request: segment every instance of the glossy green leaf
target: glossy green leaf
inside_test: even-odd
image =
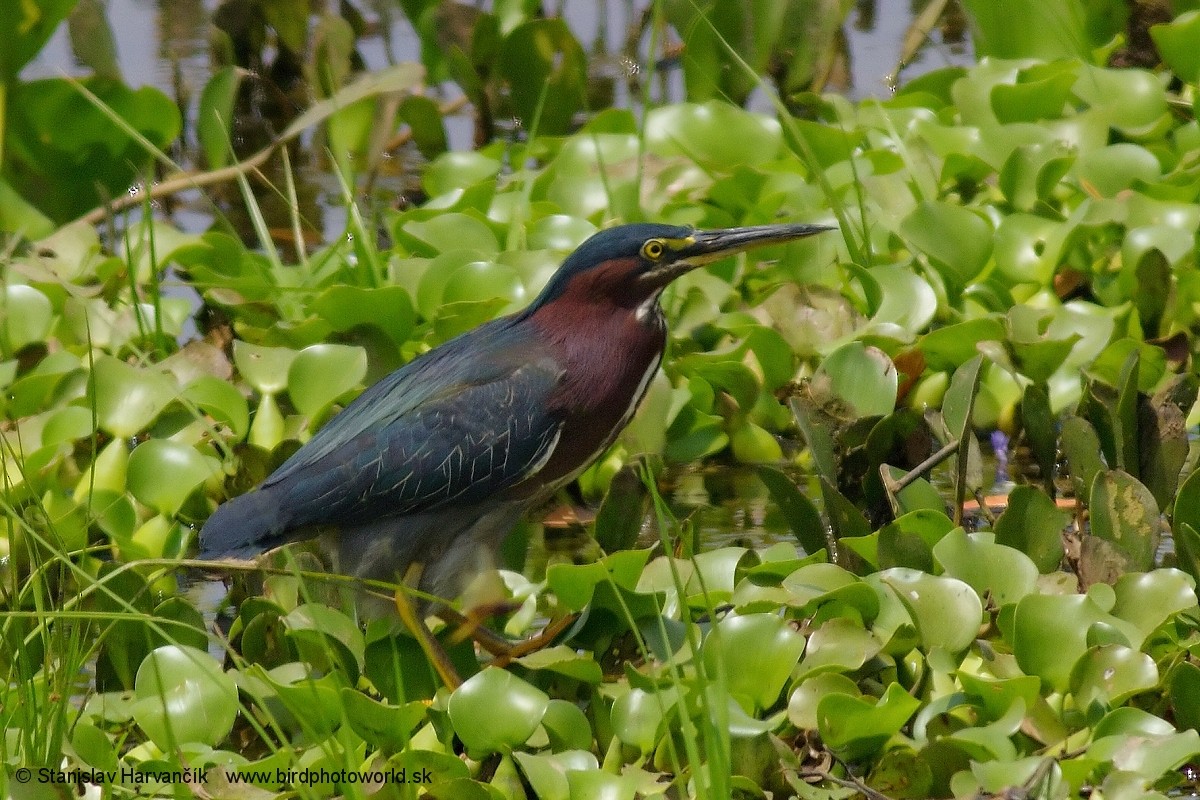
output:
[[[4,287],[0,299],[0,351],[8,355],[15,353],[31,343],[44,341],[49,332],[53,316],[53,307],[47,296],[34,287],[20,284],[12,284]]]
[[[219,169],[226,166],[232,153],[231,132],[234,121],[235,102],[245,72],[241,68],[229,66],[218,70],[207,82],[201,94],[196,126],[197,134],[209,169]]]
[[[818,703],[818,728],[823,742],[840,757],[850,761],[855,761],[875,754],[894,736],[916,711],[921,703],[893,682],[876,702],[839,693],[826,694]]]
[[[100,427],[118,438],[130,438],[145,430],[174,397],[175,387],[168,376],[151,368],[139,369],[109,356],[103,356],[95,360],[92,373],[94,391],[93,398]]]
[[[987,220],[964,208],[943,202],[928,201],[923,203],[903,221],[901,228],[903,234],[916,249],[926,254],[937,267],[950,286],[960,287],[968,283],[982,271],[991,255],[993,236],[992,227]]]
[[[805,647],[805,638],[792,629],[786,620],[772,614],[727,615],[705,641],[701,652],[710,675],[723,674],[731,696],[744,702],[748,710],[760,711],[773,706]]]
[[[1129,570],[1144,571],[1151,568],[1159,537],[1159,511],[1152,495],[1139,481],[1121,470],[1110,470],[1096,474],[1090,491],[1091,533],[1112,543],[1126,557]]]
[[[140,501],[167,517],[175,515],[191,493],[210,478],[221,475],[220,464],[214,459],[203,455],[191,446],[168,440],[152,439],[139,444],[128,457],[127,484],[130,492]]]
[[[882,416],[890,413],[894,409],[898,383],[897,371],[890,358],[877,348],[866,346],[859,342],[850,342],[834,351],[822,361],[812,379],[815,386],[827,385],[833,396],[839,398],[860,416]]]
[[[360,384],[366,374],[367,366],[366,354],[361,347],[331,344],[310,345],[299,353],[288,369],[288,393],[299,411],[311,419],[331,403]]]
[[[958,579],[935,576],[905,568],[892,568],[879,572],[880,581],[893,590],[907,609],[918,629],[923,645],[928,649],[939,647],[953,653],[961,652],[974,642],[983,618],[983,608],[979,597],[969,585]]]
[[[827,547],[825,525],[815,505],[799,489],[790,477],[774,468],[760,465],[757,469],[757,474],[767,487],[774,502],[784,516],[790,529],[806,552],[810,554],[815,553]]]
[[[496,668],[487,668],[468,679],[450,697],[447,707],[451,721],[459,737],[472,752],[487,753],[508,752],[528,739],[540,724],[548,706],[549,698],[545,693],[507,671]]]
[[[1148,30],[1158,52],[1174,74],[1185,83],[1195,83],[1200,77],[1200,58],[1194,45],[1200,38],[1200,11],[1190,10],[1180,15],[1170,22],[1153,25]]]
[[[133,715],[139,727],[161,750],[170,751],[182,744],[199,743],[215,746],[225,738],[232,729],[238,710],[238,692],[234,682],[205,651],[181,645],[166,645],[151,652],[138,668],[134,690],[137,699],[133,707]]]
[[[802,680],[790,697],[787,711],[789,721],[798,728],[812,730],[818,727],[817,709],[821,699],[830,694],[842,694],[854,697],[861,697],[861,692],[857,685],[851,678],[836,672],[823,672]]]
[[[1034,591],[1038,575],[1038,568],[1028,556],[1016,549],[995,543],[992,536],[984,533],[967,534],[959,527],[945,535],[933,548],[933,553],[947,575],[963,581],[972,587],[980,596],[987,597],[998,607],[1013,603]]]
[[[1030,558],[1040,573],[1048,573],[1058,569],[1064,553],[1062,535],[1070,520],[1070,515],[1058,509],[1055,503],[1039,489],[1027,485],[1016,487],[1008,497],[1008,503],[995,524],[996,543],[1015,549]]]
[[[541,134],[561,134],[568,130],[573,115],[583,107],[586,87],[586,58],[580,45],[563,20],[553,18],[532,20],[519,26],[504,38],[498,61],[500,73],[509,82],[513,103],[525,127]]]

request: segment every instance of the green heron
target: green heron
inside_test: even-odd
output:
[[[249,557],[290,542],[329,533],[337,570],[353,577],[389,581],[410,576],[409,567],[420,566],[419,590],[440,598],[456,598],[475,573],[487,567],[499,544],[523,514],[576,477],[611,445],[636,409],[660,363],[666,342],[666,326],[658,298],[669,283],[692,269],[753,247],[786,242],[831,229],[821,225],[781,224],[707,231],[657,224],[629,224],[596,233],[569,256],[533,303],[521,312],[486,323],[426,353],[368,388],[255,489],[220,506],[204,525],[200,537],[201,558]]]

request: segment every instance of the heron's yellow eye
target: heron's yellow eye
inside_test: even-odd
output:
[[[654,261],[661,259],[665,251],[664,243],[656,238],[645,243],[642,249],[643,256],[649,260]]]

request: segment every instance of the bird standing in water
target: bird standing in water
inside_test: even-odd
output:
[[[489,322],[422,355],[367,389],[255,489],[220,506],[200,531],[201,558],[249,557],[292,541],[327,535],[333,544],[337,571],[360,578],[393,581],[419,572],[417,588],[435,597],[454,599],[477,572],[490,566],[497,547],[524,513],[576,477],[611,445],[634,413],[662,359],[668,329],[658,300],[666,285],[692,269],[754,247],[787,242],[831,229],[821,225],[781,224],[707,231],[657,224],[629,224],[596,233],[569,256],[532,304],[518,313]]]

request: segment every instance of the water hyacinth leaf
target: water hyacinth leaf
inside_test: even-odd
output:
[[[650,500],[650,495],[641,476],[642,464],[636,462],[623,465],[611,481],[596,517],[594,528],[594,536],[597,542],[606,553],[612,553],[634,547],[643,524]]]
[[[938,201],[925,201],[901,223],[901,233],[915,249],[926,254],[938,269],[951,287],[962,287],[978,276],[992,255],[993,232],[991,224],[983,217],[965,208]]]
[[[1148,489],[1135,478],[1122,470],[1107,470],[1096,475],[1090,491],[1091,533],[1114,544],[1127,561],[1128,569],[1136,571],[1146,571],[1152,567],[1159,536],[1159,509]]]
[[[821,408],[810,392],[805,392],[802,387],[801,393],[790,400],[789,405],[814,463],[817,472],[823,480],[835,484],[837,480],[837,462],[834,444],[835,420]]]
[[[239,67],[228,66],[216,71],[206,84],[201,94],[196,124],[197,135],[209,169],[214,170],[226,166],[232,153],[230,134],[234,118],[235,103],[242,79],[247,73]]]
[[[181,393],[181,397],[212,417],[216,422],[227,425],[237,439],[241,439],[247,433],[249,426],[249,412],[246,399],[232,384],[214,376],[208,375],[198,377],[186,386]]]
[[[1080,410],[1087,415],[1097,432],[1107,463],[1114,468],[1125,470],[1136,477],[1138,466],[1138,411],[1138,391],[1137,382],[1139,371],[1140,355],[1137,349],[1132,349],[1125,360],[1116,383],[1112,386],[1097,380],[1089,381]]]
[[[126,481],[129,491],[140,501],[167,517],[175,515],[193,491],[211,477],[221,475],[220,465],[215,459],[204,456],[191,446],[165,439],[151,439],[139,444],[129,456]]]
[[[233,350],[234,362],[241,377],[256,390],[265,395],[272,395],[281,392],[288,384],[288,372],[299,351],[288,348],[259,346],[239,340],[233,341]]]
[[[928,327],[937,311],[937,296],[926,280],[906,265],[880,265],[869,270],[869,275],[877,282],[882,293],[881,300],[872,317],[872,322],[894,324],[911,333],[919,333]]]
[[[1115,603],[1111,613],[1116,617],[1132,623],[1147,638],[1165,621],[1178,613],[1197,608],[1196,579],[1177,569],[1161,568],[1151,572],[1124,574],[1114,584]]]
[[[1073,415],[1067,417],[1063,424],[1060,439],[1062,448],[1067,458],[1076,496],[1087,502],[1088,494],[1096,476],[1107,468],[1102,457],[1101,443],[1096,431],[1086,419]]]
[[[1194,579],[1200,581],[1200,533],[1190,524],[1186,522],[1176,522],[1173,526],[1173,534],[1178,566]]]
[[[965,693],[973,699],[977,699],[986,713],[986,718],[992,720],[999,719],[1011,709],[1015,701],[1021,701],[1026,708],[1032,708],[1039,698],[1041,687],[1040,680],[1035,676],[1020,675],[1009,678],[996,678],[986,675],[976,675],[961,669],[956,677],[962,684]]]
[[[1147,655],[1125,646],[1113,644],[1091,648],[1076,664],[1072,671],[1070,679],[1070,690],[1081,708],[1086,708],[1094,702],[1109,707],[1120,704],[1133,695],[1154,688],[1158,683],[1158,672],[1153,660]]]
[[[580,45],[562,19],[535,19],[520,25],[505,37],[501,46],[498,64],[500,73],[510,85],[512,102],[525,127],[536,130],[538,134],[562,134],[568,132],[573,115],[583,108],[586,93],[587,59]]]
[[[923,509],[906,512],[879,530],[877,566],[884,568],[898,566],[933,572],[933,548],[955,525],[942,511],[939,497],[939,510]]]
[[[1072,72],[1061,72],[1042,79],[1012,84],[996,84],[990,94],[990,103],[1000,123],[1031,122],[1046,119],[1054,119],[1062,116],[1077,76]]]
[[[810,564],[801,567],[785,578],[781,585],[791,596],[789,604],[801,609],[801,614],[808,615],[824,604],[834,602],[840,603],[857,610],[864,621],[869,622],[879,614],[879,600],[874,590],[867,584],[843,568],[832,564]]]
[[[93,401],[100,427],[118,438],[131,438],[146,429],[173,398],[175,391],[172,380],[165,374],[152,369],[139,369],[110,356],[96,358],[93,368],[93,386],[89,387],[89,400]]]
[[[789,721],[799,729],[814,730],[818,727],[817,708],[822,698],[831,694],[841,694],[853,697],[861,697],[862,693],[857,684],[848,676],[835,672],[823,672],[802,680],[790,697],[787,712]]]
[[[1022,553],[1030,559],[1040,573],[1047,574],[1059,568],[1064,552],[1062,533],[1070,521],[1070,515],[1058,509],[1054,501],[1038,488],[1026,485],[1015,487],[1009,496],[1007,505],[995,523],[995,536],[997,544],[1011,548]]]
[[[1138,397],[1137,423],[1139,477],[1151,493],[1159,507],[1165,509],[1171,505],[1179,485],[1180,476],[1188,455],[1189,447],[1185,412],[1168,393],[1156,393],[1153,398]],[[1191,385],[1190,401],[1185,407],[1190,408],[1195,399],[1194,385]]]
[[[459,737],[471,752],[482,753],[508,752],[528,739],[541,723],[550,699],[544,692],[505,670],[489,667],[475,674],[454,691],[447,704],[450,720]]]
[[[410,95],[403,100],[399,109],[399,116],[409,126],[414,143],[424,158],[432,159],[447,151],[448,145],[444,121],[437,104],[429,98],[417,95]]]
[[[1056,471],[1057,449],[1057,433],[1055,429],[1055,417],[1051,408],[1049,396],[1044,386],[1032,384],[1025,388],[1020,401],[1021,422],[1025,432],[1025,436],[1041,474],[1048,494],[1054,491],[1053,477]]]
[[[771,161],[779,157],[783,147],[783,139],[779,124],[772,118],[746,111],[723,102],[711,101],[701,104],[686,103],[660,106],[646,113],[645,134],[647,148],[658,155],[684,157],[704,165],[743,164],[751,166]]]
[[[1029,594],[1017,603],[1013,620],[1012,646],[1018,664],[1026,674],[1037,676],[1056,691],[1068,691],[1071,672],[1075,664],[1088,648],[1088,631],[1094,624],[1101,623],[1112,624],[1115,620],[1102,609],[1090,595],[1051,595]]]
[[[954,370],[977,354],[976,346],[978,342],[991,340],[1002,341],[1005,337],[1004,325],[996,318],[989,316],[936,328],[923,336],[917,345],[925,356],[926,362],[931,370],[940,371]]]
[[[968,534],[960,528],[954,528],[933,546],[933,554],[948,576],[962,580],[973,588],[980,596],[987,597],[998,607],[1016,602],[1035,590],[1039,570],[1033,560],[1019,550],[995,543],[990,535],[984,533]]]
[[[398,706],[374,700],[363,693],[344,686],[339,692],[345,711],[347,721],[352,729],[365,740],[387,754],[399,752],[406,746],[416,727],[426,719],[427,709],[424,703],[417,701]]]
[[[345,331],[361,325],[373,325],[381,329],[397,344],[402,344],[410,338],[416,321],[416,313],[408,292],[401,286],[389,286],[373,288],[339,285],[330,288],[314,299],[311,305],[311,309],[331,324],[334,330]]]
[[[634,748],[643,754],[651,752],[657,744],[665,713],[673,705],[675,697],[667,695],[656,696],[653,692],[634,687],[615,700],[611,709],[610,718],[614,735],[624,744]]]
[[[879,349],[855,341],[839,347],[822,361],[812,379],[815,392],[820,390],[844,401],[858,416],[885,416],[894,410],[898,386],[898,377],[896,369],[890,358]]]
[[[885,752],[874,766],[866,780],[867,785],[882,796],[899,800],[918,800],[935,796],[933,784],[934,777],[927,749],[919,753],[906,748],[897,748]]]
[[[136,700],[133,707],[134,719],[148,738],[164,751],[170,751],[183,744],[198,743],[216,747],[232,730],[238,709],[238,689],[233,679],[223,671],[207,652],[183,645],[166,645],[150,652],[138,669],[134,685]]]
[[[1104,197],[1112,197],[1141,183],[1156,183],[1162,176],[1158,159],[1147,149],[1131,143],[1117,143],[1101,149],[1081,153],[1075,165],[1076,177]]]
[[[324,644],[323,637],[329,637],[344,647],[353,660],[356,670],[361,670],[365,663],[365,644],[362,633],[354,621],[344,614],[328,606],[316,603],[305,603],[290,612],[283,620],[289,635],[310,632],[318,634],[321,638],[318,647]],[[295,641],[299,642],[305,637],[297,636]],[[307,639],[311,642],[317,640]]]
[[[492,258],[502,250],[496,235],[488,224],[474,215],[461,213],[447,213],[423,219],[406,219],[394,229],[397,241],[412,251],[414,255],[430,257],[456,250],[469,250],[478,254],[476,258]]]
[[[1029,214],[1016,213],[1003,217],[996,230],[994,260],[999,273],[1013,282],[1048,285],[1056,271],[1058,254],[1066,233],[1064,224],[1046,218]]]
[[[773,501],[781,511],[790,529],[799,542],[805,553],[811,554],[816,553],[828,546],[825,525],[814,503],[802,493],[790,477],[775,468],[760,465],[756,470],[759,477],[767,487]]]
[[[1174,74],[1186,83],[1195,83],[1200,77],[1200,56],[1194,44],[1200,39],[1200,11],[1190,10],[1170,21],[1151,26],[1149,32],[1159,54]]]
[[[804,657],[796,668],[795,677],[802,679],[827,672],[852,673],[880,652],[882,645],[872,632],[866,630],[856,621],[843,617],[836,617],[826,621],[810,635],[804,651]]]
[[[1181,728],[1200,728],[1200,667],[1188,662],[1175,665],[1172,671],[1168,694],[1174,712],[1176,724]]]
[[[825,510],[835,539],[868,536],[872,531],[872,527],[862,512],[833,485],[822,476],[820,482]]]
[[[532,754],[520,751],[513,753],[513,757],[538,798],[549,800],[570,800],[570,784],[567,775],[574,772],[598,770],[599,765],[595,755],[586,751],[573,750],[550,754]]]
[[[1019,0],[1001,8],[983,0],[965,0],[964,7],[971,19],[976,53],[1002,59],[1033,58],[1051,60],[1070,58],[1090,59],[1091,44],[1084,25],[1084,15],[1073,5],[1070,12],[1059,8],[1049,8],[1034,0]],[[1022,20],[1021,26],[1012,24],[1015,19]]]
[[[496,300],[504,300],[510,305],[520,305],[526,297],[525,287],[517,271],[511,267],[489,261],[471,261],[455,270],[446,278],[438,304],[471,303],[478,303]]]
[[[338,398],[356,387],[366,375],[367,365],[366,353],[361,347],[332,344],[320,344],[307,347],[298,354],[288,369],[288,392],[297,409],[311,420],[323,409]]]
[[[4,287],[0,299],[0,351],[7,355],[12,355],[31,343],[44,341],[50,330],[53,317],[53,308],[50,300],[39,290],[31,286],[20,284],[12,284]]]
[[[979,597],[971,587],[961,580],[936,576],[906,568],[892,568],[879,572],[880,580],[894,591],[906,608],[915,623],[925,649],[940,648],[952,653],[962,652],[976,639],[983,616],[983,608]]]
[[[892,682],[878,701],[872,703],[869,698],[860,698],[838,693],[827,694],[818,703],[818,729],[822,740],[838,757],[851,762],[861,760],[878,752],[892,736],[898,733],[920,706],[920,701],[912,697],[898,684]]]
[[[561,752],[567,750],[589,750],[592,744],[591,726],[581,709],[574,703],[560,699],[550,699],[542,722],[554,752]]]
[[[750,710],[757,712],[773,706],[805,647],[805,638],[790,627],[787,621],[773,614],[728,615],[716,626],[716,632],[705,639],[702,649],[704,662],[710,675],[724,674],[730,694]]]
[[[983,359],[983,355],[977,355],[955,370],[943,402],[943,417],[952,438],[958,442],[954,476],[954,493],[953,505],[956,522],[961,520],[963,503],[968,490],[969,477],[970,447],[974,440],[972,422],[974,405],[980,382]]]

